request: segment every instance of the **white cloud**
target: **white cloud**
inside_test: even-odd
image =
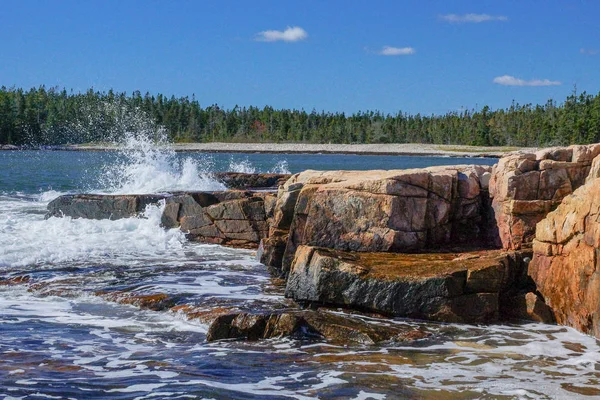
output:
[[[389,46],[384,46],[381,51],[380,50],[377,54],[385,56],[391,56],[410,55],[415,54],[416,50],[414,48],[410,47],[405,47],[401,48]]]
[[[599,51],[597,49],[585,48],[581,48],[580,51],[581,54],[588,55],[595,55],[599,54]]]
[[[504,16],[495,16],[487,14],[478,14],[470,13],[462,15],[453,14],[441,15],[440,18],[448,22],[453,23],[478,23],[492,21],[508,21],[508,17]]]
[[[555,86],[563,84],[559,81],[553,81],[546,79],[541,80],[537,79],[531,80],[525,80],[513,77],[514,76],[505,75],[504,76],[500,76],[493,79],[494,83],[506,86],[531,86],[535,87],[542,86]]]
[[[270,42],[281,41],[290,42],[294,42],[306,39],[308,37],[308,33],[302,28],[297,26],[291,27],[288,26],[284,31],[273,30],[269,30],[260,32],[256,35],[256,40],[261,41]]]

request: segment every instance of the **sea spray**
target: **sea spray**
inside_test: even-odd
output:
[[[143,133],[127,133],[121,142],[116,143],[119,153],[116,159],[103,167],[99,179],[100,191],[115,194],[141,194],[177,191],[211,191],[226,190],[226,186],[213,178],[211,172],[212,164],[206,160],[201,161],[188,157],[179,159],[165,136],[158,136],[150,135]]]
[[[267,170],[264,165],[261,172],[247,157],[241,160],[237,160],[231,155],[227,169],[228,171],[242,173],[249,173],[247,174],[266,172],[264,173],[281,174],[291,174],[287,160],[280,160],[276,161],[274,166]]]
[[[106,161],[99,171],[88,171],[89,181],[86,186],[90,192],[118,194],[142,194],[175,191],[197,191],[226,190],[225,186],[211,177],[212,164],[206,159],[197,160],[188,157],[181,159],[177,157],[165,128],[156,122],[152,116],[138,107],[130,105],[118,99],[85,105],[79,111],[79,116],[68,129],[77,133],[77,137],[84,138],[89,142],[102,143],[115,148],[118,152],[112,157],[106,157]]]
[[[249,174],[256,173],[256,169],[252,164],[247,158],[240,161],[238,161],[234,160],[232,156],[230,159],[228,170],[232,172],[243,173],[247,173]]]
[[[269,172],[269,173],[278,174],[291,174],[287,160],[279,160],[275,165]]]

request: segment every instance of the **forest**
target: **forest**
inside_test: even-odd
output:
[[[28,89],[0,87],[0,143],[27,146],[61,145],[118,141],[127,131],[163,131],[170,140],[177,142],[291,142],[324,143],[422,143],[491,146],[549,146],[600,142],[600,95],[577,94],[575,90],[561,104],[551,99],[542,105],[520,104],[514,102],[508,108],[493,110],[487,106],[481,108],[448,113],[441,115],[414,115],[399,111],[394,114],[385,114],[378,111],[360,111],[350,115],[337,112],[295,110],[236,106],[232,109],[224,109],[217,105],[202,106],[195,98],[146,94],[136,91],[131,94],[89,90],[83,93],[42,87]]]

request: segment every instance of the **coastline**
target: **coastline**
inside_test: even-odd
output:
[[[286,154],[343,154],[366,155],[425,156],[453,157],[498,158],[515,151],[527,150],[531,151],[537,149],[510,147],[492,147],[457,145],[420,144],[413,143],[403,144],[317,144],[295,143],[234,143],[212,142],[210,143],[176,143],[172,145],[176,152],[234,153],[263,153]],[[112,151],[118,148],[108,144],[90,144],[84,145],[50,146],[43,148],[49,150],[88,151]]]

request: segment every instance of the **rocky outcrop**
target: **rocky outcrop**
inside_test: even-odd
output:
[[[551,148],[532,153],[517,153],[501,158],[493,169],[489,188],[499,233],[499,243],[506,249],[519,249],[524,246],[531,246],[535,233],[536,224],[559,205],[563,199],[579,187],[584,184],[591,170],[598,171],[600,166],[600,160],[596,161],[592,168],[592,162],[600,153],[600,144],[586,146],[580,145],[563,148]]]
[[[378,312],[386,315],[449,322],[491,322],[500,319],[500,304],[519,290],[527,286],[526,275],[526,254],[519,252],[506,252],[495,250],[460,253],[403,254],[381,253],[355,253],[305,246],[299,246],[287,282],[286,295],[298,301],[342,306]]]
[[[179,228],[186,233],[190,240],[247,248],[256,248],[261,240],[267,236],[268,230],[267,217],[271,215],[275,201],[275,195],[268,192],[232,191],[222,192],[193,192],[153,195],[64,195],[49,203],[46,218],[68,216],[74,218],[105,219],[117,219],[138,216],[143,213],[148,205],[163,202],[162,225],[166,228]]]
[[[490,212],[486,182],[491,168],[480,166],[455,166],[451,167],[436,167],[414,170],[368,171],[306,171],[293,176],[279,190],[268,239],[263,242],[261,261],[283,276],[288,272],[298,246],[305,245],[360,252],[407,252],[424,251],[442,246],[480,243],[484,247],[488,245]]]
[[[529,269],[529,273],[546,303],[554,312],[558,323],[573,327],[582,332],[588,333],[600,338],[600,179],[590,179],[590,181],[564,200],[560,206],[537,225],[536,235],[533,245],[534,257]]]
[[[306,171],[289,177],[278,175],[257,177],[231,173],[218,177],[232,188],[280,185],[276,196],[273,190],[175,193],[156,195],[107,196],[87,195],[63,196],[49,204],[47,215],[115,219],[139,215],[148,204],[164,203],[162,225],[168,228],[180,227],[192,240],[254,249],[260,241],[259,256],[275,275],[287,279],[286,296],[309,306],[333,305],[397,316],[448,322],[482,323],[515,318],[546,322],[557,322],[600,336],[600,276],[598,272],[600,235],[600,145],[548,149],[533,153],[515,153],[502,158],[493,168],[480,166],[458,166],[388,171]],[[283,311],[255,314],[225,307],[217,313],[172,304],[171,299],[145,295],[134,298],[106,294],[113,300],[152,309],[168,308],[207,321],[215,319],[209,332],[209,340],[232,338],[256,339],[283,336],[307,335],[335,340],[336,334],[354,338],[356,342],[371,344],[394,336],[354,327],[361,324],[335,321],[312,311]],[[534,260],[529,264],[533,244]]]
[[[430,336],[428,332],[408,326],[382,322],[374,323],[369,323],[362,319],[347,315],[334,314],[326,311],[288,311],[282,312],[261,314],[241,313],[235,313],[218,316],[211,324],[207,334],[207,340],[211,341],[227,339],[240,339],[253,340],[283,337],[289,337],[299,339],[324,339],[337,344],[374,344],[387,341],[400,342],[412,341]]]
[[[260,240],[266,237],[268,233],[267,215],[271,214],[275,198],[273,194],[262,192],[230,191],[226,192],[199,193],[175,195],[167,200],[163,214],[163,225],[167,227],[180,227],[190,240],[247,248],[254,248],[258,247]]]
[[[285,181],[290,176],[285,174],[251,174],[224,172],[215,174],[215,178],[221,181],[234,190],[219,192],[184,192],[136,195],[111,195],[85,194],[60,196],[48,204],[46,218],[67,216],[73,218],[106,219],[113,220],[141,216],[148,205],[163,203],[162,225],[166,228],[180,227],[191,240],[247,248],[256,248],[261,240],[267,238],[268,230],[267,218],[272,217],[276,199],[274,192],[278,185]],[[236,190],[252,188],[257,190]]]

